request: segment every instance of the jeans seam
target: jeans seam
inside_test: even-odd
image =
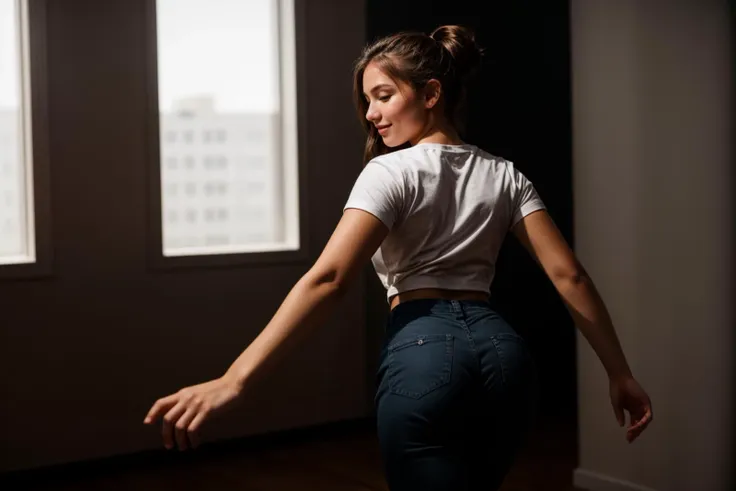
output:
[[[460,302],[454,301],[453,302],[458,319],[456,319],[465,333],[469,346],[475,360],[478,373],[482,373],[481,361],[476,348],[469,326],[466,321],[466,313]]]
[[[497,339],[492,335],[491,340],[495,349],[501,373],[501,377],[503,385],[505,386],[507,382],[507,374],[504,365],[500,347]]]
[[[475,360],[477,368],[480,374],[481,368],[481,362],[473,339],[470,331],[469,327],[465,321],[466,320],[460,320],[459,322],[462,328],[465,333],[469,346]]]

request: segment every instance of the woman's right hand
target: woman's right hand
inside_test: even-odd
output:
[[[627,440],[630,444],[643,432],[653,419],[652,405],[649,396],[633,377],[629,376],[614,378],[610,378],[610,393],[611,401],[619,426],[624,426],[625,422],[624,410],[629,411],[629,424],[626,435]]]
[[[164,444],[167,449],[171,449],[178,445],[179,449],[196,448],[199,443],[198,431],[201,425],[207,420],[227,407],[233,405],[240,396],[240,390],[232,377],[224,376],[223,377],[193,386],[184,388],[173,394],[167,396],[156,401],[145,417],[144,424],[154,424],[157,420],[162,419],[162,435]]]

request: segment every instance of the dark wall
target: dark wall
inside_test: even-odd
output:
[[[52,226],[49,248],[54,251],[48,274],[28,279],[1,278],[0,292],[0,473],[162,448],[160,430],[142,425],[142,418],[157,398],[222,375],[230,364],[264,328],[294,283],[311,267],[333,231],[361,164],[361,134],[352,109],[350,67],[364,40],[363,2],[297,1],[297,21],[301,167],[307,234],[305,258],[286,262],[257,261],[225,267],[153,268],[147,259],[153,247],[149,224],[158,209],[149,195],[148,178],[159,169],[147,137],[152,115],[147,105],[156,69],[149,64],[155,37],[150,0],[70,0],[62,2],[32,1],[31,28],[38,42],[32,48],[34,61],[46,75],[45,97],[33,102],[43,104],[48,115],[49,194]],[[204,441],[261,433],[366,416],[363,286],[351,289],[329,321],[281,362],[264,381],[251,388],[241,407],[215,420],[203,431]]]
[[[475,30],[478,43],[486,48],[486,59],[477,79],[469,91],[469,112],[466,141],[513,162],[534,184],[566,239],[573,245],[572,139],[568,1],[473,2],[465,0],[445,1],[407,0],[396,2],[385,0],[367,0],[367,41],[403,30],[418,30],[426,33],[443,24],[463,24]],[[574,326],[556,291],[544,274],[513,236],[509,236],[500,252],[497,274],[492,287],[494,306],[527,339],[533,350],[541,376],[544,416],[564,416],[574,422],[576,416],[575,343]],[[368,289],[371,294],[369,326],[383,321],[385,317],[373,311],[386,301],[381,290],[372,279]],[[375,333],[371,333],[372,347],[376,345]]]

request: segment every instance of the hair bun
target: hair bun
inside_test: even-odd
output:
[[[457,25],[445,25],[439,27],[432,32],[430,36],[436,41],[443,45],[446,50],[451,54],[454,59],[457,73],[462,79],[474,73],[480,66],[483,50],[476,44],[474,32],[469,28]]]

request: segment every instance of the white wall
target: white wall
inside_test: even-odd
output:
[[[733,340],[731,304],[734,298],[732,229],[734,225],[732,198],[733,78],[732,27],[727,0],[616,1],[600,0],[571,1],[575,227],[575,249],[607,302],[633,371],[652,398],[656,418],[646,434],[629,446],[611,411],[606,374],[583,337],[578,335],[578,361],[580,456],[574,484],[591,490],[724,491],[734,489],[729,467],[733,456]]]

